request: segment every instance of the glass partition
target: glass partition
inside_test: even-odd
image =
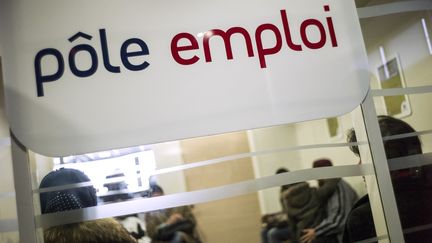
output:
[[[29,202],[34,209],[39,242],[56,232],[73,232],[79,225],[108,224],[119,230],[114,232],[120,237],[127,229],[129,235],[143,242],[150,242],[151,238],[158,240],[172,240],[175,234],[165,232],[167,225],[182,224],[181,237],[190,242],[216,243],[223,242],[268,242],[272,237],[293,242],[307,235],[325,242],[377,242],[426,242],[432,238],[432,214],[429,209],[431,190],[432,119],[430,109],[432,86],[432,50],[430,37],[432,33],[431,5],[425,1],[357,0],[357,4],[362,30],[370,65],[371,91],[363,104],[348,114],[323,119],[154,144],[137,145],[132,147],[52,158],[28,151],[33,203]],[[16,213],[9,131],[6,124],[1,123],[0,154],[2,158],[0,184],[0,242],[18,242],[18,225]],[[293,202],[297,194],[308,193],[302,208]],[[63,171],[81,171],[77,179],[69,179]],[[400,126],[410,128],[394,131],[394,118]],[[43,179],[55,172],[55,179]],[[396,209],[389,204],[393,199]],[[116,228],[119,223],[125,228]],[[329,221],[338,224],[324,224]]]
[[[430,172],[431,164],[430,158],[432,131],[430,111],[429,105],[432,99],[431,93],[432,89],[432,50],[430,37],[432,32],[430,2],[422,1],[386,1],[387,5],[378,5],[373,1],[366,5],[373,7],[363,9],[363,16],[371,16],[360,19],[363,34],[369,58],[370,70],[372,77],[371,84],[375,107],[379,115],[387,115],[403,120],[404,124],[385,118],[378,118],[384,136],[383,141],[387,158],[405,242],[427,242],[432,236],[432,214],[428,211],[432,193]],[[387,10],[378,12],[378,8]]]
[[[9,243],[18,242],[18,227],[15,192],[13,180],[13,173],[11,151],[11,143],[4,105],[4,96],[3,92],[0,92],[0,163],[0,242],[4,242]],[[3,82],[2,61],[0,57],[0,90],[4,91]]]
[[[36,175],[34,189],[35,202],[39,202],[39,196],[84,189],[92,185],[96,189],[97,205],[89,205],[85,208],[72,208],[68,211],[44,213],[36,216],[38,226],[45,229],[67,224],[115,217],[120,223],[132,216],[139,219],[141,229],[149,235],[153,235],[152,220],[146,219],[146,215],[151,215],[166,210],[187,206],[193,214],[199,236],[205,242],[230,242],[231,238],[238,242],[261,242],[268,227],[265,220],[274,214],[282,212],[294,222],[294,217],[283,210],[285,204],[281,202],[281,188],[306,186],[315,193],[320,187],[319,181],[327,181],[332,178],[342,178],[352,190],[354,196],[345,209],[347,215],[353,203],[359,198],[367,194],[369,189],[363,177],[368,177],[373,184],[374,172],[367,140],[347,141],[347,132],[355,127],[359,137],[366,137],[361,109],[359,108],[349,114],[333,118],[331,123],[326,119],[236,132],[149,145],[133,148],[108,151],[97,152],[84,155],[72,155],[60,158],[49,158],[33,153]],[[42,179],[52,171],[61,171],[61,168],[73,168],[83,172],[89,177],[88,181],[58,185],[51,183],[47,188]],[[378,195],[374,211],[377,219],[384,220],[378,193],[372,183],[369,192]],[[315,208],[317,217],[324,219],[327,195]],[[332,162],[333,166],[312,168],[315,160],[326,159]],[[361,159],[351,151],[350,147],[358,147],[366,153]],[[163,196],[153,197],[157,189],[156,184],[163,189]],[[385,224],[381,228],[379,237],[386,239]],[[336,231],[341,238],[344,227],[341,223]],[[276,174],[279,168],[285,168],[288,172]],[[130,151],[120,155],[119,151]],[[44,188],[38,188],[42,181]],[[42,204],[42,212],[46,206]]]

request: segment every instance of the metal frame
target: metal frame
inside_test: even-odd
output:
[[[404,242],[403,232],[397,208],[395,195],[393,190],[388,163],[386,157],[373,100],[373,96],[377,94],[388,95],[391,93],[403,94],[432,92],[432,86],[426,87],[417,87],[380,91],[370,90],[361,106],[372,158],[384,215],[389,238],[393,242]],[[27,148],[20,143],[11,132],[11,143],[13,168],[17,207],[20,242],[29,243],[38,243],[38,230],[36,220],[36,211],[34,206],[34,202],[29,155]],[[378,6],[359,8],[358,13],[360,19],[402,12],[432,9],[432,2],[424,0],[417,0],[409,2],[399,2]]]
[[[33,198],[29,156],[27,148],[19,142],[11,131],[11,138],[12,160],[13,165],[14,181],[16,197],[18,224],[20,242],[31,243],[37,243],[37,230],[35,218],[35,214]]]
[[[390,172],[386,157],[372,95],[370,91],[361,106],[363,114],[363,118],[367,134],[374,167],[385,218],[389,239],[393,242],[403,242],[403,234],[390,175]],[[15,185],[20,242],[33,243],[38,243],[38,227],[33,195],[32,182],[29,154],[27,148],[19,142],[15,136],[11,133],[11,140],[14,178]]]
[[[372,96],[371,92],[369,91],[365,99],[361,105],[365,125],[371,153],[375,170],[375,175],[378,186],[387,229],[390,241],[395,242],[404,242],[403,233],[398,211],[392,183],[390,175],[390,171],[385,153],[382,137]]]

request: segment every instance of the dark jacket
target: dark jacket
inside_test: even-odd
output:
[[[404,178],[400,176],[398,178],[394,177],[395,172],[392,179],[398,210],[404,234],[405,242],[409,243],[428,242],[432,239],[432,228],[429,226],[432,225],[432,209],[431,205],[432,199],[432,188],[429,178],[420,177],[417,179],[408,177]],[[348,217],[343,238],[343,243],[354,242],[376,237],[376,233],[369,200],[367,195],[356,202]],[[426,166],[422,168],[424,173],[428,173],[432,168],[431,166]],[[398,171],[401,175],[407,171]]]
[[[354,204],[358,199],[358,197],[356,193],[348,183],[341,179],[335,191],[327,201],[325,207],[326,215],[324,219],[315,227],[316,239],[321,239],[326,241],[323,241],[327,243],[334,242],[341,242],[346,220]]]
[[[375,228],[368,195],[366,195],[361,198],[354,204],[352,209],[348,216],[348,218],[345,226],[345,230],[343,236],[343,242],[346,243],[354,242],[362,240],[374,238],[376,237]]]
[[[192,208],[189,206],[182,206],[180,207],[163,209],[146,213],[145,216],[146,232],[147,230],[148,236],[152,239],[152,243],[157,243],[168,242],[170,241],[159,240],[157,239],[161,229],[167,226],[165,223],[172,214],[177,213],[182,215],[184,219],[186,219],[193,223],[193,228],[191,232],[184,233],[185,241],[188,243],[196,243],[201,242],[198,233],[196,226],[196,219],[192,212]]]
[[[323,205],[334,192],[340,179],[329,179],[319,188],[310,187],[308,183],[303,182],[293,186],[284,192],[284,202],[286,205],[287,215],[288,213],[290,232],[293,237],[290,241],[294,242],[298,242],[303,230],[307,228],[313,228],[321,222],[324,217],[325,213]]]

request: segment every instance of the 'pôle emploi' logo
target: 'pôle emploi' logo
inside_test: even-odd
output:
[[[324,21],[318,19],[310,18],[303,20],[297,28],[290,27],[287,11],[283,9],[279,11],[282,29],[271,23],[265,23],[258,26],[252,35],[243,27],[234,26],[226,30],[212,29],[203,34],[201,48],[195,35],[185,32],[174,35],[171,41],[170,49],[173,60],[180,65],[189,66],[199,62],[202,58],[207,64],[212,62],[210,39],[216,37],[223,39],[227,60],[234,60],[231,38],[234,34],[243,37],[248,57],[258,57],[260,68],[265,69],[267,65],[266,58],[271,55],[276,55],[284,48],[298,52],[306,49],[317,50],[329,45],[332,49],[338,46],[336,34],[332,18],[328,16]],[[122,69],[133,71],[142,71],[151,66],[144,56],[150,55],[150,48],[144,40],[137,38],[130,38],[123,42],[120,48],[120,53],[121,64],[113,64],[110,58],[108,41],[105,29],[99,29],[100,57],[94,47],[88,44],[79,44],[71,48],[65,57],[58,49],[48,48],[41,50],[35,55],[34,64],[37,93],[38,98],[44,96],[44,83],[60,80],[67,65],[71,73],[76,77],[83,78],[91,76],[98,70],[99,62],[103,63],[105,70],[112,73],[121,73]],[[43,67],[43,59],[51,57],[58,64],[55,71],[47,74]],[[79,31],[67,40],[72,43],[79,38],[90,40],[94,37]],[[91,64],[85,67],[76,64],[85,53],[89,56]],[[268,47],[263,40],[264,33],[271,36],[275,39]],[[301,42],[295,42],[292,37],[292,31],[299,31]],[[330,5],[323,5],[324,12],[330,12]],[[319,34],[311,37],[312,31]],[[131,59],[141,57],[138,62]]]

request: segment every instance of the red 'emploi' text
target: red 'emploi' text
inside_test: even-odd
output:
[[[331,17],[326,17],[326,25],[317,19],[307,19],[302,22],[299,29],[302,43],[295,43],[291,36],[291,29],[288,20],[286,10],[282,9],[280,15],[286,44],[288,48],[294,51],[301,51],[305,48],[314,49],[319,49],[324,47],[327,42],[327,33],[330,38],[331,45],[333,48],[338,46],[334,25]],[[258,56],[261,68],[267,68],[266,56],[277,54],[283,47],[281,30],[275,25],[270,23],[266,23],[258,26],[255,31],[255,36],[256,52]],[[203,35],[203,45],[204,58],[206,62],[212,62],[212,59],[209,42],[212,37],[217,36],[221,37],[224,42],[227,59],[230,60],[234,58],[231,43],[231,36],[238,33],[244,37],[248,57],[254,57],[255,55],[252,43],[252,39],[247,30],[241,27],[232,27],[227,30],[215,29],[208,31]],[[181,52],[188,52],[200,49],[198,42],[194,35],[184,32],[174,36],[171,42],[171,54],[176,62],[183,65],[191,65],[196,63],[201,59],[194,53],[191,57],[187,58],[181,56]],[[263,39],[263,33],[268,31],[274,34],[275,42],[273,46],[264,46]],[[311,40],[307,33],[308,28],[316,28],[319,32],[319,36],[318,40]],[[324,11],[327,12],[331,11],[329,5],[324,5]],[[180,45],[181,40],[184,44],[185,40],[189,43],[186,45]],[[325,27],[327,27],[327,32]]]

